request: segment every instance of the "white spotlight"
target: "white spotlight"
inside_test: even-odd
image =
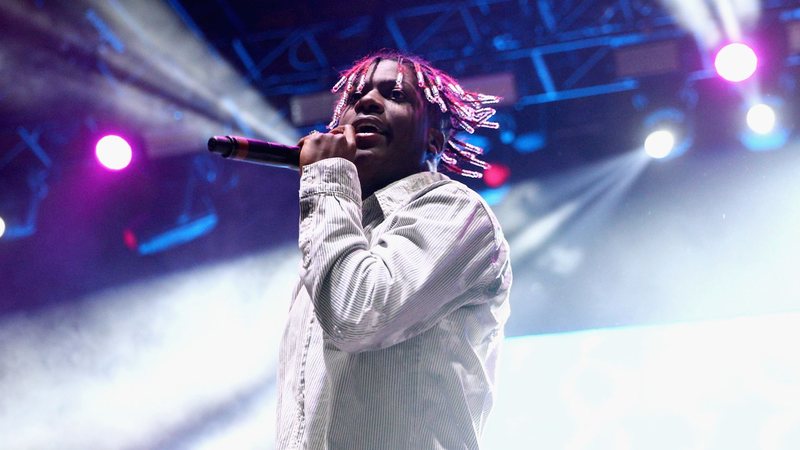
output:
[[[672,151],[675,148],[676,138],[673,132],[665,129],[660,129],[650,133],[645,140],[644,147],[646,153],[652,158],[659,159],[667,157]]]
[[[792,133],[792,129],[786,126],[782,117],[784,109],[784,103],[783,99],[775,97],[764,98],[759,104],[750,105],[745,115],[747,127],[741,127],[739,134],[739,139],[748,150],[755,151],[766,151],[779,149],[786,145]]]
[[[752,48],[742,43],[733,43],[725,46],[717,53],[714,63],[718,73],[721,77],[731,82],[740,82],[749,78],[756,72],[758,65],[758,57]]]
[[[646,116],[643,122],[643,129],[647,134],[644,143],[644,151],[650,157],[656,159],[674,158],[680,156],[691,146],[693,139],[693,127],[685,112],[681,109],[674,107],[664,107],[654,111]]]
[[[6,227],[5,222],[1,216],[0,218],[0,238],[4,235]]]
[[[746,117],[746,122],[750,129],[756,133],[764,135],[770,133],[775,129],[776,121],[777,121],[776,114],[773,108],[766,104],[761,103],[753,106],[748,110]]]

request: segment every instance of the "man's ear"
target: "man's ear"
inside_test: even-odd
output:
[[[426,151],[433,154],[438,155],[442,152],[444,146],[444,142],[445,138],[444,134],[441,130],[434,127],[429,127],[426,147]]]

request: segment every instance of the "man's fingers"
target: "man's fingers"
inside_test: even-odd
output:
[[[356,149],[356,135],[355,128],[351,125],[348,124],[343,127],[344,128],[343,132],[347,142],[350,149]]]
[[[312,130],[309,134],[303,137],[297,142],[297,146],[302,148],[304,143],[310,138],[318,134],[320,134],[320,132],[316,130]]]
[[[300,168],[320,160],[328,158],[340,157],[353,161],[355,157],[356,147],[356,136],[355,129],[350,125],[346,125],[332,129],[326,133],[314,132],[302,138],[298,142],[298,146],[302,149],[300,153]]]

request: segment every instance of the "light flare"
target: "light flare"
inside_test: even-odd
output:
[[[661,159],[665,158],[671,154],[675,147],[676,141],[675,135],[672,131],[664,129],[654,131],[648,135],[644,143],[644,149],[647,155],[655,159]]]
[[[726,45],[718,52],[714,60],[714,64],[718,74],[723,78],[731,82],[739,82],[747,80],[755,73],[758,66],[758,58],[754,50],[746,44],[737,42]]]
[[[777,117],[773,108],[766,104],[761,103],[751,107],[748,111],[746,117],[746,122],[750,129],[756,133],[764,135],[772,132],[775,128],[777,121]]]
[[[95,149],[95,153],[98,160],[105,168],[116,171],[126,168],[130,163],[132,159],[132,149],[129,143],[121,137],[116,135],[106,135],[97,142]]]

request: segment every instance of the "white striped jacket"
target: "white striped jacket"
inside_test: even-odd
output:
[[[511,277],[508,246],[495,216],[477,193],[439,173],[421,172],[389,185],[362,202],[355,165],[343,159],[332,157],[304,167],[300,188],[300,242],[302,265],[280,350],[277,449],[475,449],[492,404],[495,363],[509,311],[508,300]]]

